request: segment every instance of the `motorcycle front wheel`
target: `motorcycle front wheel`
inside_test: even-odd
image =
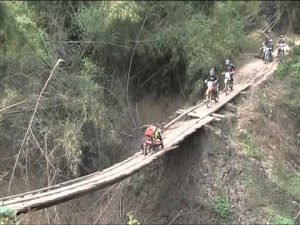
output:
[[[212,92],[210,91],[206,96],[206,101],[205,99],[207,107],[208,108],[210,108],[211,104]]]
[[[230,81],[228,81],[226,82],[225,83],[225,94],[228,95],[229,93],[228,83]]]

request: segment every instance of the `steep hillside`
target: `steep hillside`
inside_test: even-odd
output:
[[[275,79],[268,80],[276,69],[277,62],[266,65],[260,60],[253,58],[253,52],[257,53],[265,34],[272,35],[275,44],[280,33],[291,30],[299,32],[298,13],[300,9],[300,3],[275,1],[266,3],[257,1],[166,1],[158,3],[149,1],[50,1],[46,4],[36,1],[0,2],[0,197],[48,186],[106,168],[134,153],[140,143],[146,124],[164,122],[178,107],[188,106],[202,99],[205,79],[211,66],[216,66],[218,73],[222,70],[224,59],[233,59],[239,70],[236,82],[253,82],[253,88],[236,101],[237,112],[233,106],[220,113],[226,114],[226,118],[209,126],[187,139],[178,150],[160,160],[143,172],[119,184],[73,201],[21,217],[23,223],[131,223],[129,217],[144,223],[223,223],[289,221],[297,214],[298,193],[298,150],[294,143],[300,125],[299,88],[299,50],[279,68]],[[59,58],[65,59],[50,77],[51,71]]]
[[[273,223],[277,224],[292,223],[299,210],[299,187],[300,183],[299,168],[299,149],[296,145],[297,126],[296,120],[299,115],[293,108],[283,104],[287,99],[290,78],[279,79],[278,75],[273,75],[266,83],[258,84],[266,78],[261,75],[270,76],[273,72],[273,68],[267,73],[261,73],[260,67],[266,69],[265,65],[256,61],[247,65],[239,71],[245,72],[245,68],[250,67],[257,75],[260,71],[260,78],[247,95],[236,100],[237,109],[236,113],[221,111],[226,115],[226,119],[219,123],[215,123],[203,130],[192,136],[183,143],[181,148],[167,156],[155,165],[132,178],[125,184],[122,193],[113,200],[101,223],[112,223],[120,220],[119,215],[114,214],[118,208],[125,218],[125,212],[133,211],[137,219],[142,223],[186,224],[207,223],[211,224],[228,223]],[[127,199],[123,211],[117,206],[125,200],[120,197]],[[282,70],[281,66],[277,74]],[[249,70],[248,74],[253,75]]]
[[[297,160],[300,148],[296,146],[297,114],[294,108],[295,104],[290,105],[286,101],[289,94],[289,85],[295,81],[288,77],[281,75],[286,73],[291,74],[297,79],[293,70],[297,57],[297,47],[290,60],[279,68],[274,74],[276,63],[266,65],[257,59],[243,66],[238,72],[240,80],[254,78],[254,84],[250,90],[232,102],[238,108],[230,107],[219,112],[227,116],[222,121],[213,123],[191,136],[182,143],[181,148],[169,154],[145,170],[103,192],[97,192],[91,195],[66,204],[66,215],[62,217],[71,223],[82,222],[82,215],[90,215],[84,219],[84,223],[129,223],[129,214],[142,223],[168,224],[179,223],[189,224],[204,223],[214,224],[227,223],[273,223],[277,224],[292,223],[298,212],[299,190],[300,179],[297,171],[300,164]],[[34,212],[30,217],[43,221],[43,215]]]

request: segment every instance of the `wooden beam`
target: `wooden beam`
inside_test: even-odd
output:
[[[186,115],[193,117],[200,118],[201,118],[201,115],[199,115],[196,113],[191,112]]]
[[[44,192],[40,193],[33,191],[34,195],[30,195],[31,192],[27,193],[23,193],[23,197],[14,200],[13,202],[14,197],[10,200],[11,204],[7,203],[10,201],[4,201],[0,200],[3,206],[7,206],[17,211],[17,214],[26,213],[29,211],[41,209],[76,198],[92,191],[102,189],[121,181],[134,174],[151,163],[160,156],[173,149],[178,148],[178,145],[174,146],[167,147],[153,154],[149,155],[140,157],[140,159],[131,161],[130,166],[126,167],[118,167],[113,171],[106,175],[102,174],[85,180],[84,184],[80,182],[71,185],[63,186],[59,187],[54,190],[51,190],[52,194]]]
[[[205,103],[204,101],[202,102],[188,110],[186,110],[186,112],[182,114],[175,118],[163,127],[165,129],[174,123],[185,115],[197,108],[204,104]]]
[[[242,91],[239,93],[244,94],[249,94],[249,92],[247,91]]]
[[[225,118],[227,116],[215,113],[210,114],[214,117],[221,118]]]
[[[177,114],[181,114],[187,112],[185,111],[187,110],[179,109],[175,112]]]

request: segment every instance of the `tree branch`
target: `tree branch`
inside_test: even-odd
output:
[[[37,100],[34,111],[31,117],[29,124],[22,142],[18,153],[17,156],[12,173],[9,183],[8,189],[8,193],[10,193],[10,190],[12,182],[16,168],[17,164],[18,164],[19,158],[21,154],[22,150],[23,147],[29,132],[33,123],[34,118],[38,108],[39,104],[40,101],[44,91],[46,88],[49,82],[53,75],[54,71],[59,64],[60,62],[64,61],[63,59],[59,59],[53,68],[50,74],[50,75],[41,91]]]
[[[138,42],[136,42],[134,47],[133,52],[131,56],[129,68],[127,78],[127,83],[126,87],[128,88],[126,88],[127,92],[127,104],[129,108],[129,83],[131,68],[134,55]],[[145,22],[147,18],[147,14],[144,19],[143,23],[141,27],[137,37],[137,41],[138,41],[142,30],[144,26]]]

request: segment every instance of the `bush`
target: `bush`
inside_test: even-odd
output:
[[[16,211],[10,208],[6,207],[0,206],[0,225],[4,225],[8,224],[12,225],[16,224],[15,225],[19,224],[18,219],[17,221]]]
[[[294,221],[289,218],[276,214],[274,218],[273,223],[276,225],[294,225]]]
[[[246,132],[241,132],[239,135],[240,142],[242,146],[243,151],[248,155],[246,156],[257,159],[262,159],[262,158],[264,155],[260,148],[259,149],[255,143],[255,141],[252,136],[245,131]]]
[[[231,214],[231,206],[227,199],[225,197],[221,196],[216,196],[218,197],[214,198],[210,205],[210,206],[213,210],[213,211],[217,213],[217,215],[224,219],[229,219]]]
[[[285,82],[287,87],[286,87],[284,96],[282,96],[281,103],[283,106],[287,108],[289,113],[290,113],[292,118],[294,118],[295,123],[295,127],[299,127],[300,125],[300,114],[298,113],[300,110],[300,100],[299,102],[300,91],[300,48],[299,46],[295,46],[292,50],[291,54],[285,64],[281,64],[278,69],[276,73],[276,76],[284,82]]]

